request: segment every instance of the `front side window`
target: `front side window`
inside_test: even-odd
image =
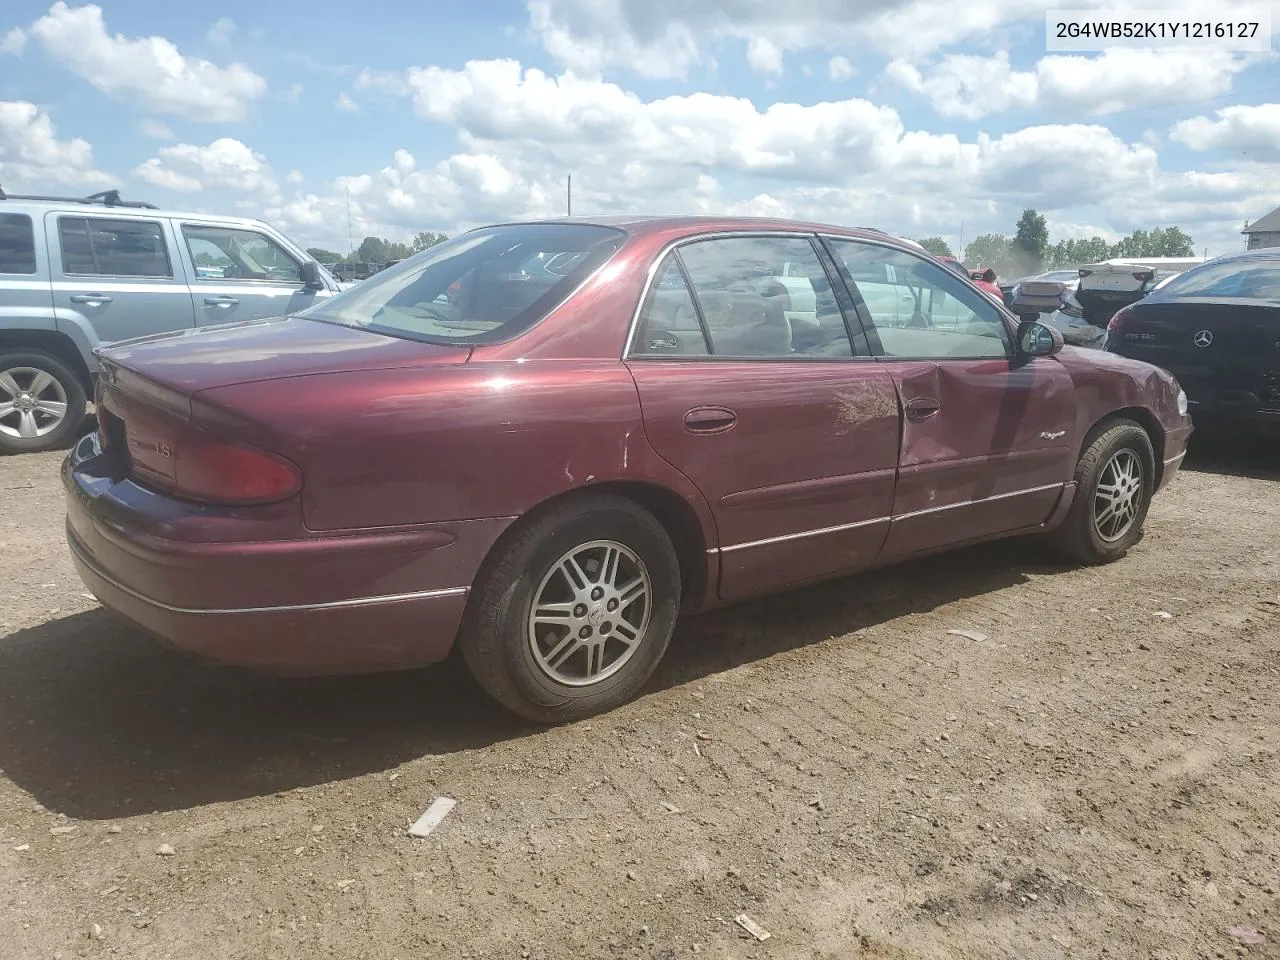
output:
[[[805,237],[762,236],[717,238],[697,241],[681,246],[676,254],[684,265],[713,355],[728,357],[849,357],[854,354],[844,320],[829,279],[810,238]]]
[[[430,248],[379,273],[340,296],[324,300],[299,315],[312,319],[364,328],[387,335],[445,343],[485,343],[505,340],[538,323],[589,277],[620,247],[626,236],[621,230],[593,225],[544,223],[497,226],[472,231]]]
[[[183,225],[182,230],[196,273],[197,280],[271,281],[281,283],[300,283],[300,262],[269,237],[255,231],[197,225]]]
[[[999,311],[988,299],[946,269],[905,252],[891,248],[849,240],[831,240],[832,251],[845,268],[848,279],[861,298],[880,341],[883,356],[938,359],[971,359],[1004,358],[1009,356],[1009,332]]]
[[[30,217],[22,214],[0,214],[0,274],[10,274],[29,275],[36,273],[36,261],[33,225]]]
[[[71,276],[88,276],[172,278],[173,274],[161,223],[151,221],[72,217],[58,217],[58,229],[64,274]]]
[[[1252,260],[1243,262],[1233,261],[1206,264],[1176,276],[1161,288],[1161,293],[1168,296],[1185,297],[1229,298],[1272,301],[1280,299],[1280,261],[1266,260]]]

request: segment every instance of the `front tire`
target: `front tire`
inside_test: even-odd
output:
[[[626,498],[594,493],[567,501],[518,527],[481,572],[459,643],[468,667],[486,693],[514,713],[539,723],[566,722],[611,709],[634,697],[655,669],[673,633],[682,597],[679,561],[667,532],[652,515]]]
[[[1155,485],[1155,456],[1150,438],[1142,427],[1131,421],[1118,419],[1107,424],[1089,443],[1077,463],[1075,498],[1064,522],[1052,535],[1054,546],[1069,559],[1086,564],[1104,564],[1121,558],[1140,540]]]
[[[87,398],[79,377],[61,361],[50,354],[34,350],[0,350],[0,453],[40,452],[64,447],[74,439],[85,418]]]

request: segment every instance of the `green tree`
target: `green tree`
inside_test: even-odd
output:
[[[414,236],[410,244],[413,254],[444,242],[450,239],[445,235],[440,233],[426,232],[420,232]]]
[[[1194,255],[1192,238],[1176,226],[1157,228],[1150,231],[1136,230],[1113,247],[1111,255],[1115,257],[1188,257]]]
[[[1110,258],[1112,245],[1102,238],[1097,236],[1087,239],[1079,239],[1061,240],[1051,245],[1047,252],[1043,267],[1047,270],[1057,270],[1074,268],[1083,264],[1099,262]]]
[[[1025,273],[1034,273],[1039,271],[1044,261],[1049,245],[1049,235],[1045,217],[1029,208],[1024,210],[1017,223],[1016,233],[1012,245],[1012,252],[1015,265]]]
[[[1003,277],[1010,269],[1011,240],[1007,236],[992,234],[985,234],[977,237],[967,245],[964,251],[964,263],[972,269],[983,267],[990,267]]]
[[[941,236],[933,236],[931,237],[923,238],[917,241],[928,252],[936,256],[953,256],[952,251],[947,242]]]
[[[339,262],[344,259],[340,253],[322,248],[307,248],[306,253],[322,264],[331,264]]]

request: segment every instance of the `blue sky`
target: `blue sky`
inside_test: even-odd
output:
[[[565,174],[575,175],[575,213],[632,211],[770,214],[879,226],[911,237],[1008,232],[1024,206],[1046,213],[1054,236],[1122,235],[1136,228],[1178,224],[1212,254],[1240,248],[1239,227],[1280,205],[1280,71],[1272,55],[1179,50],[1052,55],[1044,47],[1044,5],[1030,0],[871,2],[867,0],[732,0],[499,0],[425,6],[387,2],[353,17],[351,3],[312,2],[303,8],[233,2],[187,6],[136,0],[93,5],[9,0],[0,13],[0,182],[8,191],[81,193],[111,185],[166,206],[261,216],[307,243],[346,249],[348,195],[356,240],[369,232],[402,239],[420,230],[454,231],[479,222],[563,213]]]

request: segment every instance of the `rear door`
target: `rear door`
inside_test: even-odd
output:
[[[57,211],[46,214],[47,241],[54,305],[59,323],[70,322],[92,333],[97,342],[104,343],[193,327],[195,318],[188,288],[177,262],[172,225],[164,218],[111,213]]]
[[[634,328],[626,360],[638,387],[647,437],[655,449],[696,484],[712,508],[720,538],[720,597],[733,599],[863,566],[876,560],[888,528],[898,451],[899,417],[894,383],[859,337],[852,342],[839,298],[848,294],[832,282],[825,256],[813,237],[799,234],[758,234],[695,239],[670,252],[659,265]]]
[[[827,243],[861,304],[864,278],[890,278],[909,304],[894,323],[872,309],[865,314],[872,346],[895,384],[904,413],[901,451],[891,530],[884,549],[884,558],[899,557],[1037,525],[1047,520],[1071,474],[1076,445],[1074,382],[1055,357],[1015,362],[1010,326],[994,303],[945,268],[897,248],[861,241],[828,237]]]
[[[329,291],[308,288],[299,277],[301,258],[263,230],[189,220],[175,221],[182,247],[182,256],[190,281],[191,296],[195,306],[198,326],[292,314],[313,305],[317,298],[329,295]]]

